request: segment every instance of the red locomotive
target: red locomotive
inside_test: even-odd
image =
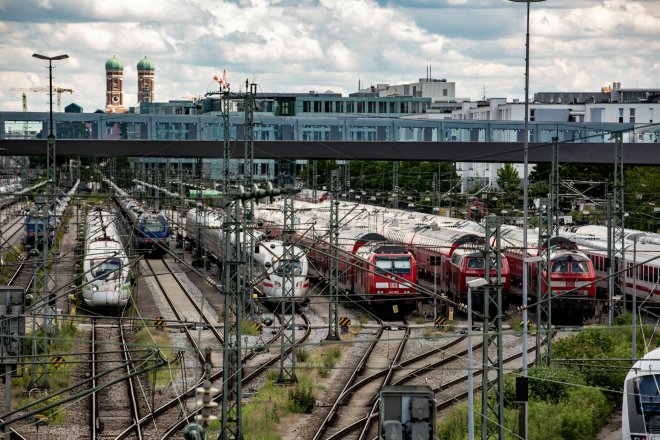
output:
[[[596,303],[596,274],[592,262],[586,254],[578,249],[574,241],[562,236],[555,236],[550,239],[549,249],[550,265],[550,287],[552,294],[552,321],[580,322],[593,316]],[[538,236],[535,231],[528,231],[528,249],[524,253],[522,230],[515,227],[503,227],[501,237],[503,250],[510,263],[512,279],[517,286],[522,287],[523,269],[523,257],[528,259],[539,256],[537,244]],[[539,284],[539,267],[537,263],[530,263],[528,275],[528,298],[532,301],[536,301],[536,294]],[[547,270],[541,269],[541,291],[544,297],[547,293]],[[545,248],[540,257],[545,258],[546,252]]]

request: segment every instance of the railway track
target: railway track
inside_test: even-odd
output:
[[[366,416],[364,410],[368,410],[368,403],[371,396],[376,395],[382,386],[387,385],[396,366],[400,361],[403,351],[410,336],[410,329],[404,320],[401,329],[405,332],[402,338],[399,332],[399,325],[386,325],[380,320],[380,326],[376,335],[372,340],[351,376],[335,401],[331,409],[314,436],[314,440],[348,439],[354,430],[353,422]],[[363,374],[368,374],[368,376],[360,378]],[[391,348],[392,340],[396,341]]]
[[[436,412],[444,411],[468,398],[468,392],[466,386],[468,378],[467,374],[462,374],[455,378],[431,387],[436,397]],[[358,439],[363,440],[367,439],[372,440],[378,440],[378,420],[380,413],[378,410],[378,401],[373,401],[373,411],[368,417],[360,421],[363,429]],[[435,365],[434,368],[457,369],[464,369],[465,355],[468,352],[464,351],[463,352],[449,356],[446,362]],[[420,385],[420,376],[416,374],[411,374],[391,384],[394,385]],[[482,370],[475,370],[473,376],[476,382],[474,388],[475,393],[482,389]],[[518,352],[505,358],[503,362],[506,367],[522,358],[522,352]],[[481,348],[481,344],[473,346],[473,350],[477,355]],[[530,347],[526,352],[533,353],[536,349],[536,347]],[[534,362],[530,362],[528,366],[532,366]],[[452,364],[459,364],[452,368]],[[437,397],[441,395],[441,400]]]
[[[132,371],[131,357],[128,348],[121,319],[109,325],[98,324],[101,318],[92,318],[92,326],[90,338],[90,365],[92,377],[90,400],[90,415],[89,420],[90,440],[113,438],[124,428],[140,418],[139,407],[133,380],[130,376]],[[134,431],[135,438],[142,439],[142,431],[138,425]],[[115,381],[119,382],[110,386],[106,385]],[[126,380],[120,380],[123,376],[127,376]]]
[[[201,299],[198,295],[192,294],[175,274],[176,271],[168,261],[162,260],[147,260],[147,265],[155,279],[159,291],[169,306],[176,320],[181,323],[181,328],[186,334],[200,363],[200,371],[204,359],[201,346],[223,346],[223,341],[218,329],[220,325],[212,314],[214,312],[211,307],[201,308],[200,303]],[[138,419],[129,427],[117,435],[117,439],[128,438],[136,428],[141,427],[147,437],[168,438],[177,434],[185,424],[192,420],[196,412],[196,389],[202,384],[200,379],[177,395],[171,395],[158,405],[151,407],[149,413]],[[243,358],[244,366],[251,371],[244,378],[244,384],[248,384],[262,375],[279,360],[279,356],[273,356],[255,366],[247,364],[259,353],[252,351]],[[201,343],[189,327],[196,327],[200,324],[213,334],[213,344],[207,338]],[[222,370],[210,376],[210,380],[216,387],[221,388]],[[304,326],[307,330],[298,341],[303,342],[310,334],[309,323],[303,315]],[[222,365],[221,351],[215,349],[218,359],[212,359],[213,365]],[[266,344],[271,344],[279,339],[281,333],[277,332]],[[219,401],[222,396],[218,395],[213,399]],[[172,419],[177,421],[172,425]]]

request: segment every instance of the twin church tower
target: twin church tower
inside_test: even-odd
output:
[[[114,54],[113,57],[107,60],[105,64],[106,76],[106,100],[105,113],[122,113],[128,110],[124,106],[123,83],[123,73],[124,65]],[[146,56],[137,63],[138,79],[138,89],[137,93],[138,99],[138,105],[142,102],[153,102],[154,98],[154,78],[155,68],[153,64]]]

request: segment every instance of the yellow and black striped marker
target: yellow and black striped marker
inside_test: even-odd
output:
[[[529,329],[533,327],[533,324],[531,320],[528,320],[527,323],[527,328]],[[524,321],[521,321],[520,323],[520,327],[523,328],[524,326]]]
[[[55,369],[58,369],[64,365],[64,358],[61,356],[53,356],[51,359],[51,363]]]
[[[154,325],[159,328],[165,327],[166,323],[165,319],[161,316],[157,316],[154,320]]]
[[[338,325],[342,327],[347,327],[351,325],[351,321],[349,318],[345,317],[340,317],[338,321]]]
[[[440,326],[445,325],[447,321],[446,317],[442,316],[438,316],[434,322],[436,326]]]
[[[257,322],[256,321],[253,325],[256,331],[260,333],[263,331],[263,325],[261,323]]]

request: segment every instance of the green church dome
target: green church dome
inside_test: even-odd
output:
[[[123,64],[114,54],[113,57],[107,60],[105,64],[105,67],[106,71],[123,71]]]
[[[144,59],[140,60],[137,65],[137,69],[140,70],[147,70],[154,71],[155,67],[152,61],[150,61],[145,55]]]

